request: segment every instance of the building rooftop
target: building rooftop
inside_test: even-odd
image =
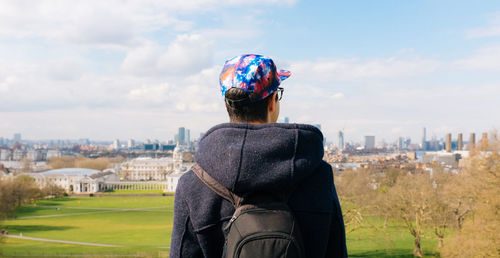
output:
[[[38,174],[47,175],[58,175],[77,176],[90,176],[96,174],[101,173],[101,171],[92,169],[84,168],[61,168],[63,169],[58,169],[50,170],[38,173]]]

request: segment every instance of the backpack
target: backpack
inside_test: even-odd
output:
[[[213,178],[196,163],[191,169],[201,181],[214,192],[231,203],[235,207],[235,211],[232,217],[224,229],[226,236],[223,252],[223,257],[228,258],[300,258],[305,257],[304,252],[303,243],[298,225],[287,203],[289,195],[275,196],[268,194],[255,194],[243,196],[239,196],[223,186]]]

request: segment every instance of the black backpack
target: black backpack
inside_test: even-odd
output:
[[[204,184],[221,197],[231,202],[235,208],[234,214],[224,229],[227,233],[226,239],[223,252],[223,257],[246,258],[296,258],[305,257],[304,252],[303,244],[299,229],[292,212],[286,203],[288,200],[288,195],[278,196],[272,196],[268,194],[255,194],[242,197],[237,195],[219,183],[207,173],[196,163],[191,169]]]

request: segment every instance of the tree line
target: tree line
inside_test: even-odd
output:
[[[41,188],[40,188],[32,177],[25,175],[20,175],[22,176],[0,178],[0,221],[16,215],[16,208],[20,206],[44,198],[62,197],[65,193],[64,189],[54,184],[49,184]]]
[[[442,166],[436,164],[426,171],[412,166],[403,168],[367,169],[347,170],[335,176],[335,182],[343,210],[347,234],[365,225],[364,218],[368,216],[375,216],[384,218],[384,227],[392,221],[404,224],[407,231],[414,239],[414,255],[421,257],[423,253],[422,239],[425,233],[432,231],[438,242],[438,251],[442,257],[500,257],[500,156],[499,151],[487,153],[477,153],[471,152],[471,156],[464,160],[464,164],[462,168],[456,171],[445,170]]]
[[[82,155],[76,156],[65,156],[52,158],[48,160],[48,164],[52,169],[67,168],[86,168],[100,170],[104,170],[108,168],[111,168],[113,164],[123,162],[123,157],[120,156],[112,158],[107,158],[103,157],[99,158],[88,158]]]

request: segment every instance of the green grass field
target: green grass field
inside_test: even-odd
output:
[[[159,194],[168,193],[162,190],[129,190],[121,189],[119,190],[114,190],[105,192],[102,194]],[[168,194],[172,194],[174,193],[170,193]]]
[[[68,197],[55,200],[44,200],[32,205],[19,208],[17,218],[4,221],[0,227],[8,230],[10,235],[18,235],[22,233],[24,237],[32,237],[48,239],[74,241],[89,243],[116,245],[121,247],[103,247],[38,241],[25,239],[5,238],[0,245],[0,256],[77,256],[98,257],[108,255],[126,255],[146,257],[167,257],[169,249],[173,215],[173,196],[134,196],[130,197],[112,196],[103,197]],[[411,236],[401,224],[391,222],[387,228],[382,228],[383,220],[376,218],[367,218],[361,228],[349,234],[347,238],[350,257],[412,257],[413,241]],[[432,257],[436,251],[437,242],[430,232],[423,241],[423,248],[426,255]]]

